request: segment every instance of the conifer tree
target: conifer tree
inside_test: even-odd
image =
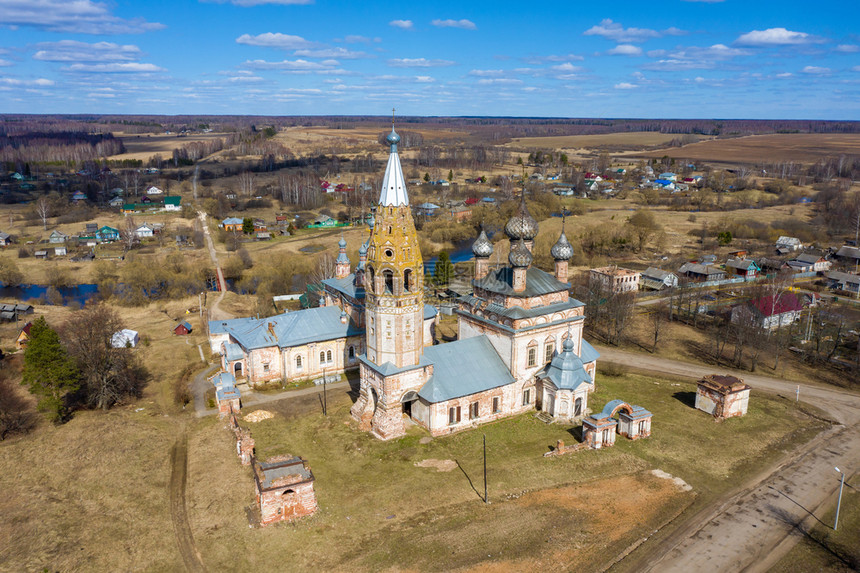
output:
[[[29,340],[24,354],[23,377],[22,384],[28,386],[30,392],[38,397],[38,409],[42,411],[54,422],[61,422],[68,415],[67,395],[78,390],[80,374],[74,362],[68,355],[61,343],[58,334],[47,323],[43,317],[39,317],[31,326]]]
[[[443,251],[439,254],[434,271],[434,278],[439,285],[444,286],[448,284],[454,275],[454,268],[447,251]]]

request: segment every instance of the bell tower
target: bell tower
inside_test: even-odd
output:
[[[423,276],[424,272],[417,234],[409,205],[407,191],[397,148],[401,138],[393,129],[386,139],[390,146],[390,153],[384,177],[374,226],[369,241],[367,252],[366,293],[366,359],[377,365],[390,363],[399,368],[418,365],[423,349]]]

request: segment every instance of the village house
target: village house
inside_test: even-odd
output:
[[[804,307],[802,302],[793,292],[785,292],[778,296],[769,295],[748,301],[732,308],[731,315],[731,323],[737,323],[751,321],[760,327],[768,330],[789,325],[800,318],[801,313]]]
[[[424,203],[418,206],[416,210],[416,214],[420,216],[434,216],[440,208],[440,206],[427,202],[429,203]]]
[[[69,237],[64,233],[58,230],[53,230],[49,237],[49,243],[54,244],[58,244],[65,243]]]
[[[134,236],[139,239],[150,238],[154,236],[154,228],[147,223],[143,223],[134,230]]]
[[[225,231],[232,232],[241,232],[243,225],[243,219],[235,217],[228,217],[221,222],[220,225]]]
[[[163,207],[165,211],[181,211],[181,196],[166,196],[164,199]]]
[[[590,270],[589,279],[589,283],[593,288],[597,286],[608,292],[619,293],[637,291],[639,287],[640,277],[640,273],[632,270],[620,268],[616,266],[609,266]]]
[[[757,277],[761,270],[754,260],[738,258],[736,259],[730,259],[727,261],[725,266],[727,271],[733,275],[740,276],[746,278],[753,278]]]
[[[640,285],[645,289],[652,290],[661,290],[669,288],[673,288],[678,286],[678,277],[674,272],[662,270],[654,267],[649,267],[647,270],[641,273]]]
[[[9,234],[4,232],[0,232],[0,246],[8,246],[12,244],[12,236]]]
[[[716,281],[726,279],[727,275],[726,271],[716,266],[690,262],[681,266],[678,271],[680,275],[685,276],[694,281]]]
[[[94,237],[100,242],[111,242],[119,240],[120,236],[119,230],[106,225],[97,230]]]
[[[838,249],[836,253],[834,253],[833,258],[837,260],[841,263],[849,267],[853,266],[855,270],[860,264],[860,247],[857,247],[848,245],[844,245]]]
[[[151,186],[146,190],[146,194],[149,195],[159,195],[164,193],[164,191],[159,188],[155,186]]]
[[[804,244],[796,237],[780,236],[775,243],[775,248],[778,254],[785,254],[802,249]]]
[[[138,332],[130,329],[123,329],[114,333],[111,338],[111,345],[115,348],[131,348],[136,347],[140,339]]]
[[[32,324],[31,322],[27,322],[23,327],[16,338],[16,342],[15,343],[16,349],[20,350],[24,349],[29,341]]]
[[[813,253],[802,253],[786,263],[798,272],[813,272],[822,273],[830,270],[832,263],[823,256]]]
[[[190,324],[186,321],[181,323],[175,327],[173,331],[175,335],[186,335],[192,333],[192,328]]]
[[[830,271],[825,274],[828,282],[828,287],[835,290],[844,291],[851,294],[856,294],[860,293],[860,275],[836,271]]]
[[[704,377],[698,381],[695,408],[712,415],[719,420],[731,417],[739,417],[746,414],[748,407],[750,390],[751,388],[740,379],[734,376],[713,374]]]

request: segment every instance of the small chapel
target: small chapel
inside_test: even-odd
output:
[[[598,352],[583,338],[584,304],[569,295],[568,264],[574,250],[562,230],[550,253],[555,262],[552,274],[532,266],[534,242],[539,230],[537,221],[529,214],[523,190],[517,210],[503,229],[511,244],[507,265],[491,269],[492,243],[483,228],[471,248],[476,262],[471,293],[457,299],[458,340],[440,344],[432,343],[437,310],[424,302],[424,266],[398,151],[399,136],[393,128],[386,139],[390,152],[369,237],[360,247],[358,264],[353,272],[346,250],[347,242],[341,239],[334,278],[324,280],[323,306],[264,319],[240,319],[210,323],[210,342],[214,351],[220,351],[224,368],[285,378],[319,370],[319,363],[329,364],[331,374],[358,365],[360,376],[359,396],[350,413],[361,429],[384,441],[401,436],[412,423],[437,436],[457,432],[496,419],[536,409],[557,420],[573,420],[588,415],[588,396],[594,389]],[[267,366],[250,357],[255,353],[265,358]]]

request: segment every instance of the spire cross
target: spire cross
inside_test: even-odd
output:
[[[392,111],[392,125],[394,125],[395,121],[395,112],[396,110],[393,106]]]

